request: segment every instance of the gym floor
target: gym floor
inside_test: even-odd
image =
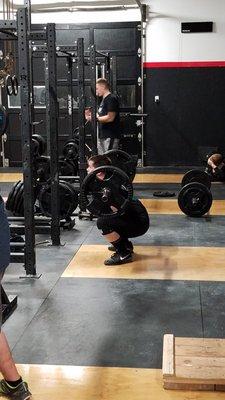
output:
[[[212,189],[214,201],[210,215],[197,219],[185,217],[179,210],[176,197],[169,199],[154,198],[152,193],[156,190],[168,190],[178,193],[182,174],[164,174],[138,174],[135,179],[135,195],[141,199],[148,208],[151,224],[147,235],[134,239],[135,251],[133,263],[115,267],[106,267],[103,263],[109,253],[101,235],[96,228],[96,221],[77,220],[73,231],[62,231],[61,246],[57,248],[44,244],[37,245],[37,273],[43,275],[37,280],[18,279],[24,272],[21,264],[11,264],[4,277],[3,286],[7,294],[18,294],[18,308],[6,322],[3,328],[8,338],[16,362],[24,378],[29,382],[34,400],[60,400],[68,398],[79,400],[145,400],[149,398],[160,400],[210,400],[224,398],[224,393],[171,391],[165,391],[162,386],[161,366],[162,362],[162,342],[164,333],[172,333],[176,336],[224,338],[225,330],[224,304],[225,300],[225,238],[224,234],[225,218],[225,185],[214,183]],[[6,197],[14,181],[19,179],[19,175],[2,173],[0,177],[1,195]],[[36,243],[46,240],[47,236],[37,235]]]

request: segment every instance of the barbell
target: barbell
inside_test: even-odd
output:
[[[178,204],[182,212],[187,215],[193,217],[200,217],[207,213],[210,209],[213,201],[212,194],[210,190],[211,186],[211,179],[209,175],[205,171],[195,170],[189,170],[184,176],[181,183],[182,187],[178,195]]]

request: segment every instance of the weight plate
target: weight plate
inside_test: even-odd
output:
[[[59,195],[60,209],[59,211],[60,219],[64,219],[72,215],[72,214],[78,205],[78,194],[76,190],[71,185],[63,181],[59,181]],[[51,217],[51,185],[46,183],[41,189],[38,196],[41,212],[46,216]]]
[[[211,188],[211,179],[209,175],[204,171],[202,171],[195,169],[197,170],[191,170],[186,173],[183,178],[181,184],[183,186],[187,185],[189,183],[195,182],[200,183],[204,185],[209,189]]]
[[[14,215],[16,211],[17,201],[18,197],[19,199],[19,194],[21,187],[23,184],[23,182],[21,181],[19,181],[15,188],[11,203],[11,211],[12,211]]]
[[[67,159],[77,159],[78,157],[78,145],[76,140],[74,139],[69,139],[64,145],[63,150],[63,154],[66,160]]]
[[[207,213],[210,209],[212,204],[212,195],[209,189],[204,185],[200,183],[190,183],[182,187],[181,191],[179,192],[178,199],[178,204],[182,212],[189,216],[194,217],[200,217]]]
[[[6,209],[9,211],[13,212],[14,208],[14,194],[18,185],[19,185],[21,181],[19,181],[15,183],[12,188],[10,192],[9,193],[6,203]]]
[[[37,157],[34,161],[34,176],[38,183],[44,183],[48,181],[50,177],[50,158],[42,155],[43,156]]]
[[[32,139],[32,153],[34,157],[38,157],[39,155],[39,143],[33,136]]]
[[[64,157],[60,157],[59,160],[59,175],[62,176],[77,176],[78,168],[78,162],[74,160],[70,159],[64,159]]]
[[[18,213],[19,205],[21,201],[21,198],[23,201],[23,183],[21,180],[19,185],[18,185],[14,194],[14,206],[13,211],[14,215],[19,216]]]
[[[41,156],[45,153],[46,149],[46,142],[45,140],[41,135],[37,134],[33,134],[32,137],[34,139],[38,142],[39,146],[39,148],[38,152],[39,156]]]
[[[106,155],[111,161],[113,166],[119,168],[127,174],[131,181],[133,181],[134,177],[135,177],[137,164],[138,157],[136,156],[131,155],[121,150],[110,150],[103,155]]]
[[[80,198],[82,206],[90,211],[94,215],[105,217],[109,217],[121,214],[123,213],[133,196],[133,187],[126,173],[114,166],[105,166],[97,168],[86,177],[83,182],[81,188]],[[104,173],[103,177],[100,180],[99,173]],[[114,209],[110,208],[114,206]]]

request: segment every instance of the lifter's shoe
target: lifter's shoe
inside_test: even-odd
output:
[[[127,245],[126,246],[127,250],[129,250],[132,254],[133,252],[133,245],[131,241],[127,241]],[[110,245],[109,247],[108,245],[108,250],[111,251],[112,251],[116,252],[116,248],[112,245]]]
[[[28,387],[27,383],[23,381],[20,383],[15,387],[10,386],[4,379],[0,381],[0,396],[5,396],[9,398],[9,399],[20,400],[27,400],[31,399],[31,395],[32,396],[28,388]]]
[[[108,259],[104,261],[104,264],[108,266],[111,266],[124,264],[128,263],[132,261],[132,256],[131,252],[126,253],[128,254],[122,255],[116,252]]]

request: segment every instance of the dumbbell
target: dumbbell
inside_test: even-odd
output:
[[[189,170],[184,176],[181,183],[182,187],[178,195],[178,204],[182,212],[187,215],[193,217],[200,217],[207,213],[210,209],[213,201],[212,194],[210,190],[211,186],[211,178],[205,171],[195,170]]]

